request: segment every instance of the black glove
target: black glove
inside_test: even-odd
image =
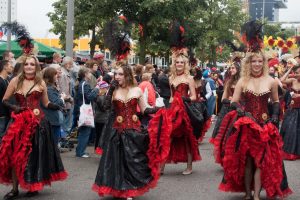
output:
[[[232,102],[228,99],[223,99],[221,103],[224,104],[230,104]]]
[[[109,110],[111,108],[112,104],[112,96],[115,89],[117,88],[119,84],[118,85],[118,81],[114,80],[113,80],[110,85],[110,87],[106,95],[103,103],[103,107],[100,109],[103,111]]]
[[[280,125],[279,124],[280,107],[280,106],[279,102],[274,102],[272,106],[272,113],[271,122],[276,126]]]
[[[114,80],[110,83],[110,87],[109,90],[111,90],[113,92],[119,85],[118,81]]]
[[[59,110],[60,108],[60,106],[51,102],[49,102],[47,108],[53,110]]]
[[[22,107],[15,105],[12,104],[8,101],[10,100],[3,100],[2,102],[4,106],[8,107],[10,110],[15,111],[13,112],[17,114],[25,110],[26,108],[27,107]]]
[[[236,110],[238,114],[239,117],[245,116],[245,112],[238,103],[234,102],[233,101],[230,105],[230,107],[232,110]]]
[[[156,107],[152,108],[148,107],[144,110],[144,114],[153,114],[157,112],[160,108]]]
[[[182,96],[182,100],[185,102],[190,103],[191,101],[190,97],[186,97]]]

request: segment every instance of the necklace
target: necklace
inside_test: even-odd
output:
[[[184,74],[184,71],[180,72],[175,74],[178,76],[180,76]]]
[[[260,74],[256,75],[255,75],[251,73],[250,76],[254,78],[259,78],[263,76],[263,70]]]
[[[29,78],[25,76],[24,76],[26,80],[34,80],[35,78],[36,77],[31,77]]]

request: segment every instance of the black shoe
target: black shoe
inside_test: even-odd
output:
[[[19,193],[18,189],[17,191],[12,190],[4,196],[3,200],[11,200],[16,199],[19,194]]]
[[[39,192],[37,191],[30,192],[30,191],[26,193],[25,197],[33,197],[39,194]]]

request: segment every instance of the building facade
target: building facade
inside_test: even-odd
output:
[[[3,22],[7,22],[8,16],[8,0],[0,0],[0,24],[5,23]],[[17,0],[11,0],[11,21],[16,21],[17,19]]]
[[[287,4],[288,0],[244,0],[244,5],[247,5],[248,9],[248,12],[250,16],[251,20],[261,19],[265,18],[269,21],[274,22],[278,22],[279,20],[279,9],[282,9],[287,8],[286,2]]]

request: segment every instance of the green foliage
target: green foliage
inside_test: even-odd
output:
[[[279,37],[283,38],[285,40],[290,37],[294,36],[295,34],[295,29],[287,28],[281,28],[281,24],[280,23],[274,24],[267,24],[267,21],[266,24],[264,26],[264,35],[269,36],[273,36],[274,38]]]
[[[102,30],[105,23],[109,20],[118,15],[125,15],[129,21],[134,24],[132,31],[132,37],[136,44],[135,50],[140,58],[140,62],[143,63],[146,54],[169,57],[170,52],[169,41],[169,28],[172,21],[177,19],[185,28],[186,44],[188,48],[196,51],[196,56],[204,62],[208,60],[214,64],[220,55],[216,55],[216,48],[226,40],[234,40],[233,32],[239,30],[246,17],[241,11],[241,5],[239,0],[113,0],[75,0],[75,17],[74,32],[75,38],[92,33],[91,50],[97,44],[102,44],[103,36]],[[48,14],[49,18],[53,25],[52,31],[56,34],[60,35],[60,42],[64,45],[65,40],[67,8],[66,4],[67,0],[59,0],[53,4],[54,12]],[[139,30],[139,25],[143,27],[142,34]]]

